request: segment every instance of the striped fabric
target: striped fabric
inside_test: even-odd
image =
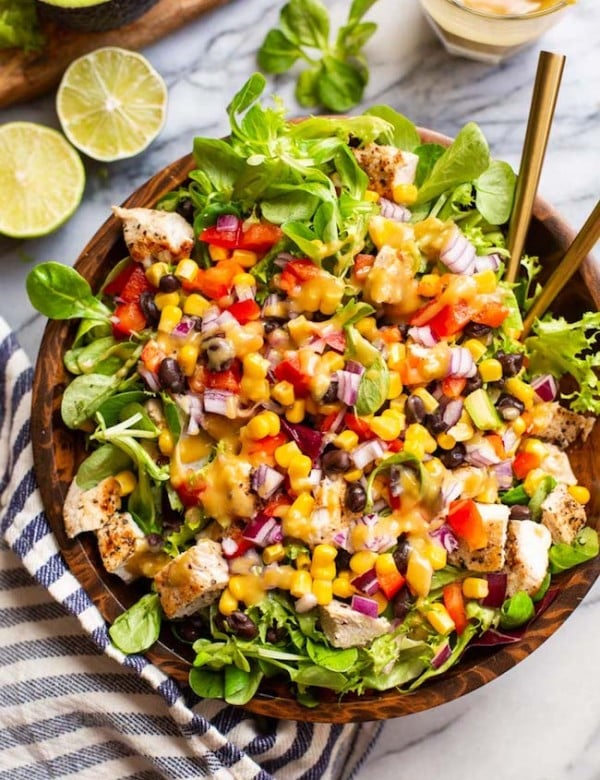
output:
[[[142,656],[126,657],[110,645],[104,620],[66,566],[45,517],[33,473],[29,426],[32,372],[27,359],[4,322],[0,318],[0,523],[3,537],[0,541],[0,780],[32,780],[69,777],[97,779],[159,780],[163,778],[200,778],[252,780],[351,779],[379,734],[379,724],[345,725],[310,724],[254,717],[240,709],[215,702],[192,700],[176,684]]]

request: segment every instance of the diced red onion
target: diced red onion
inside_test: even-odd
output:
[[[482,606],[497,608],[501,607],[506,597],[507,579],[507,574],[503,572],[493,572],[485,574],[488,582],[488,595],[482,601]]]
[[[434,531],[430,532],[430,536],[435,539],[443,546],[447,553],[453,553],[459,546],[459,542],[456,536],[450,526],[445,524]]]
[[[234,290],[238,301],[250,300],[254,300],[255,296],[255,288],[250,285],[243,285],[234,285]]]
[[[217,231],[221,232],[224,231],[236,231],[240,228],[241,223],[238,217],[234,214],[223,214],[218,217],[215,227]]]
[[[474,269],[477,274],[487,270],[497,271],[500,265],[501,260],[499,254],[494,253],[490,255],[475,256]]]
[[[357,594],[353,594],[351,602],[351,608],[364,615],[373,618],[377,618],[378,614],[378,603],[374,600]]]
[[[261,498],[266,499],[270,497],[277,490],[284,480],[284,476],[275,469],[265,464],[260,464],[253,473],[252,478],[252,488]]]
[[[188,336],[190,332],[194,329],[194,321],[190,318],[184,316],[171,332],[171,335],[180,338],[184,338]]]
[[[323,473],[321,469],[317,468],[313,468],[310,472],[308,478],[309,484],[313,487],[317,487],[320,483],[322,479]]]
[[[480,439],[474,443],[466,442],[466,461],[472,465],[480,467],[484,467],[499,463],[500,459],[493,447],[489,442],[484,439]]]
[[[234,324],[238,327],[238,322],[234,316],[228,311],[222,311],[216,319],[215,324],[220,328],[226,327],[226,326]]]
[[[212,413],[227,417],[231,419],[236,416],[237,402],[237,397],[233,392],[210,389],[206,389],[203,398],[204,411],[207,413]]]
[[[348,528],[334,533],[333,540],[337,547],[342,548],[340,549],[348,550],[348,541],[349,533]]]
[[[385,449],[380,441],[376,439],[361,443],[354,451],[351,456],[351,457],[357,469],[362,469],[373,461],[382,457],[385,453]]]
[[[441,493],[443,506],[447,506],[450,502],[458,498],[461,494],[462,490],[462,486],[461,482],[457,481],[453,481],[443,485]]]
[[[515,431],[512,427],[508,427],[502,435],[502,439],[504,448],[507,453],[512,452],[516,447],[520,439],[520,437]]]
[[[372,527],[376,525],[379,519],[378,514],[374,513],[368,513],[358,518],[357,523],[368,527]]]
[[[309,456],[314,463],[320,454],[323,446],[323,437],[321,433],[305,425],[288,422],[285,418],[281,418],[281,426],[285,433],[294,440],[303,454]]]
[[[375,552],[383,552],[388,550],[396,544],[396,538],[385,534],[377,535],[367,540],[365,544],[365,549]]]
[[[196,435],[199,431],[204,421],[203,405],[201,399],[193,393],[186,394],[187,408],[187,412],[189,416],[186,432],[189,435]]]
[[[393,220],[399,222],[408,222],[411,218],[411,213],[407,208],[388,199],[380,196],[379,202],[381,215],[387,219]]]
[[[277,519],[260,513],[256,518],[249,522],[242,534],[243,538],[261,547],[264,547],[271,543],[271,535],[278,524]]]
[[[216,307],[211,307],[205,311],[202,317],[202,322],[201,329],[203,334],[216,330],[218,327],[217,322],[220,312],[220,310]]]
[[[443,247],[440,255],[440,259],[447,267],[451,271],[458,274],[471,275],[474,271],[474,265],[476,252],[474,247],[462,233],[457,228]]]
[[[434,669],[438,669],[450,658],[451,654],[451,650],[450,646],[447,641],[438,651],[432,660],[431,664]]]
[[[294,605],[295,609],[298,614],[302,614],[309,611],[317,606],[317,597],[312,593],[307,593],[296,601]]]
[[[345,371],[352,373],[358,374],[360,377],[365,372],[365,368],[360,362],[352,360],[348,360],[345,365]]]
[[[448,372],[448,376],[469,378],[475,376],[477,369],[471,353],[466,347],[455,347],[451,349],[450,362]]]
[[[430,326],[425,325],[420,327],[414,326],[409,329],[407,335],[411,337],[415,342],[423,346],[429,347],[433,347],[438,341],[437,337],[434,335]]]
[[[346,338],[343,332],[335,330],[335,331],[328,333],[324,334],[324,338],[327,345],[333,350],[339,353],[344,353],[346,348]]]
[[[492,466],[492,471],[496,477],[497,482],[499,489],[507,489],[511,487],[513,479],[512,466],[512,460],[505,460]]]
[[[274,260],[274,264],[280,268],[284,268],[288,262],[296,260],[295,256],[290,253],[286,252],[280,252]]]
[[[272,308],[278,306],[281,302],[277,294],[270,294],[264,301],[262,307],[262,312],[263,316],[267,317],[269,316],[268,311]]]
[[[314,352],[318,354],[322,354],[327,346],[326,340],[320,336],[316,336],[308,343],[307,347]]]
[[[554,377],[550,374],[545,374],[533,378],[530,384],[542,401],[552,401],[556,398],[558,391],[557,383]]]
[[[154,392],[159,392],[161,389],[160,383],[156,374],[150,370],[141,363],[138,363],[137,369],[138,373],[142,378],[149,389]]]
[[[356,577],[352,581],[352,585],[362,592],[370,596],[376,593],[380,588],[375,569],[373,568]]]
[[[442,416],[443,421],[450,427],[454,426],[459,420],[463,410],[463,399],[451,399],[446,405],[443,411]]]
[[[344,418],[347,410],[343,407],[339,412],[329,427],[328,432],[333,433],[337,433],[344,422]]]
[[[239,548],[238,542],[231,537],[224,537],[221,542],[221,546],[223,553],[226,558],[231,558],[235,556]]]
[[[361,375],[344,370],[339,370],[335,372],[335,376],[338,382],[337,392],[337,396],[340,401],[350,406],[354,405],[357,400],[359,387],[361,379]]]

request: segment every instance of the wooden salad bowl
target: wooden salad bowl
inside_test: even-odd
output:
[[[559,587],[555,599],[527,628],[521,640],[509,645],[469,649],[458,664],[442,676],[434,678],[409,695],[393,690],[340,698],[324,691],[320,705],[310,709],[297,704],[285,683],[266,681],[245,708],[257,714],[294,720],[337,723],[386,719],[426,710],[455,699],[493,680],[528,656],[556,631],[580,603],[600,573],[600,557],[564,573],[554,580]],[[69,540],[64,532],[62,510],[65,496],[79,464],[84,456],[82,435],[67,428],[61,420],[60,407],[62,394],[70,378],[63,364],[63,356],[73,339],[77,323],[52,321],[46,327],[35,372],[33,391],[32,432],[35,467],[46,512],[66,562],[109,624],[143,594],[143,584],[128,585],[104,570],[92,533]],[[538,198],[525,250],[544,259],[544,275],[548,275],[573,239],[573,232],[547,203]],[[86,246],[74,266],[97,290],[110,267],[127,255],[120,221],[111,215]],[[600,308],[600,265],[590,256],[554,304],[554,312],[571,318],[581,311]],[[589,523],[600,530],[600,457],[600,425],[596,425],[585,446],[575,445],[569,452],[574,470],[580,482],[590,488],[592,499],[588,507]],[[167,192],[182,185],[195,162],[189,154],[160,171],[128,198],[123,205],[127,207],[151,207]],[[179,641],[166,625],[159,640],[146,654],[151,661],[186,688],[193,653],[190,646]],[[420,130],[423,141],[447,144],[451,139],[427,130]],[[195,695],[187,688],[190,698]]]

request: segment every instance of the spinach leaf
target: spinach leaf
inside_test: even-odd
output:
[[[145,535],[162,532],[162,525],[158,517],[157,506],[160,500],[161,490],[154,488],[146,470],[142,468],[138,470],[138,477],[136,485],[128,500],[127,508],[142,531]]]
[[[367,368],[361,378],[358,391],[358,395],[355,407],[358,415],[365,415],[375,413],[384,403],[388,395],[390,378],[387,364],[381,355],[378,355],[371,365]]]
[[[557,483],[555,478],[548,475],[541,479],[529,502],[529,507],[531,514],[531,519],[537,522],[541,520],[542,512],[541,505],[550,492],[555,488]]]
[[[188,680],[191,688],[196,694],[202,698],[211,699],[220,699],[224,698],[224,676],[223,671],[192,667],[190,671]]]
[[[534,604],[530,596],[525,591],[520,591],[511,597],[505,600],[501,608],[500,615],[500,627],[504,629],[511,629],[519,627],[530,620],[535,614]]]
[[[375,478],[380,474],[394,466],[407,465],[414,470],[419,482],[420,493],[424,495],[424,486],[427,481],[427,473],[418,459],[409,453],[405,452],[399,452],[381,461],[370,473],[367,482],[366,492],[367,494],[367,502],[366,511],[370,510],[373,504],[372,493],[372,488]]]
[[[407,118],[390,107],[385,105],[378,105],[370,108],[365,112],[366,115],[379,117],[389,123],[391,127],[391,133],[386,133],[386,137],[381,139],[397,147],[402,150],[414,152],[420,144],[420,137],[415,125]]]
[[[111,312],[103,303],[93,296],[90,286],[86,280],[74,269],[57,262],[50,261],[37,265],[28,275],[26,281],[26,287],[29,298],[32,304],[40,313],[49,318],[58,320],[80,318],[103,321],[109,320]]]
[[[295,62],[303,55],[302,50],[295,44],[279,29],[271,29],[268,33],[257,55],[257,60],[260,67],[268,73],[277,74],[283,73],[290,69]]]
[[[493,160],[487,169],[474,182],[476,193],[476,208],[487,222],[494,225],[501,225],[507,222],[511,213],[516,181],[516,175],[510,165],[504,161]]]
[[[121,411],[133,402],[141,403],[146,397],[146,392],[139,390],[131,390],[114,394],[100,405],[96,411],[102,416],[107,427],[114,425],[124,419]]]
[[[244,161],[238,156],[229,143],[223,140],[198,137],[194,139],[193,150],[195,161],[209,179],[215,190],[219,192],[231,192],[237,177],[240,173],[244,166]]]
[[[229,704],[238,705],[242,705],[248,702],[255,694],[263,677],[263,674],[258,665],[255,663],[250,665],[250,671],[243,670],[234,665],[226,666],[224,672],[224,690],[223,697]]]
[[[61,413],[64,423],[70,428],[75,429],[80,427],[83,423],[91,418],[102,404],[112,395],[122,381],[120,377],[116,375],[109,376],[101,374],[88,374],[75,377],[67,386],[63,394],[61,405]]]
[[[350,671],[355,664],[358,658],[358,650],[354,647],[343,649],[331,648],[308,639],[306,644],[306,648],[309,658],[316,664],[323,667],[328,670],[341,673]]]
[[[435,143],[425,143],[417,146],[412,150],[419,158],[416,172],[415,181],[416,186],[420,187],[429,176],[434,166],[440,157],[444,154],[445,148],[439,144]]]
[[[325,56],[322,61],[322,69],[318,83],[318,91],[320,102],[333,111],[343,113],[359,103],[362,97],[367,81],[364,71],[350,62],[337,59],[331,56]]]
[[[280,25],[282,33],[289,40],[299,46],[305,46],[322,50],[327,48],[330,29],[329,18],[327,10],[320,0],[291,0],[281,8],[280,19]]]
[[[159,636],[162,618],[162,611],[158,594],[150,593],[145,595],[131,607],[116,618],[113,624],[109,629],[109,634],[113,643],[118,649],[127,654],[144,652],[156,642]]]
[[[599,545],[598,532],[594,529],[590,527],[584,527],[578,534],[576,538],[571,545],[563,543],[556,544],[551,547],[549,552],[550,564],[550,570],[553,574],[562,572],[596,557],[599,553]]]
[[[428,202],[445,192],[454,188],[460,184],[473,181],[486,171],[490,163],[489,147],[485,138],[477,124],[470,122],[461,129],[453,142],[436,161],[429,174],[419,189],[416,204]]]
[[[75,480],[78,486],[83,490],[87,490],[94,487],[107,477],[116,475],[118,473],[131,467],[131,459],[123,452],[111,444],[104,444],[89,455],[80,465],[76,474]]]

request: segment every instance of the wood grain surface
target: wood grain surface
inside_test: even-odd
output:
[[[116,46],[136,50],[143,48],[181,27],[200,15],[217,6],[225,4],[230,0],[160,0],[154,7],[134,22],[118,29],[96,33],[80,32],[44,22],[43,27],[47,40],[45,47],[39,52],[26,53],[15,49],[0,51],[0,107],[32,99],[49,91],[58,84],[66,68],[73,60],[86,53],[104,46]]]
[[[548,608],[532,622],[518,643],[501,647],[469,649],[459,664],[444,675],[431,681],[413,693],[403,694],[396,691],[370,692],[361,697],[322,693],[320,704],[311,710],[294,701],[285,682],[267,681],[262,685],[257,696],[244,707],[250,711],[273,717],[318,722],[347,722],[394,718],[432,708],[457,698],[491,681],[527,657],[559,628],[581,601],[600,573],[600,562],[598,558],[561,575],[553,581],[558,587],[556,596]],[[74,540],[67,540],[63,526],[62,509],[65,495],[83,454],[83,436],[64,427],[60,414],[60,403],[63,390],[69,379],[61,361],[74,336],[77,323],[50,322],[46,328],[34,377],[32,432],[36,472],[48,518],[68,565],[109,623],[143,593],[143,584],[125,585],[119,578],[106,573],[102,566],[93,534],[85,534]],[[572,240],[573,233],[555,211],[545,202],[537,200],[526,247],[527,252],[544,257],[545,273],[549,274]],[[108,271],[126,253],[120,222],[111,216],[87,245],[75,265],[96,290]],[[600,428],[598,424],[585,445],[572,447],[569,452],[573,468],[581,483],[590,488],[592,499],[588,507],[589,523],[600,530]],[[556,311],[571,316],[600,306],[600,267],[591,257],[556,302]],[[147,653],[148,658],[186,687],[192,654],[190,646],[178,641],[166,625],[159,640]],[[125,206],[152,206],[164,194],[183,183],[193,163],[190,155],[169,166],[147,182],[125,202]],[[448,142],[444,137],[422,130],[423,140]]]

